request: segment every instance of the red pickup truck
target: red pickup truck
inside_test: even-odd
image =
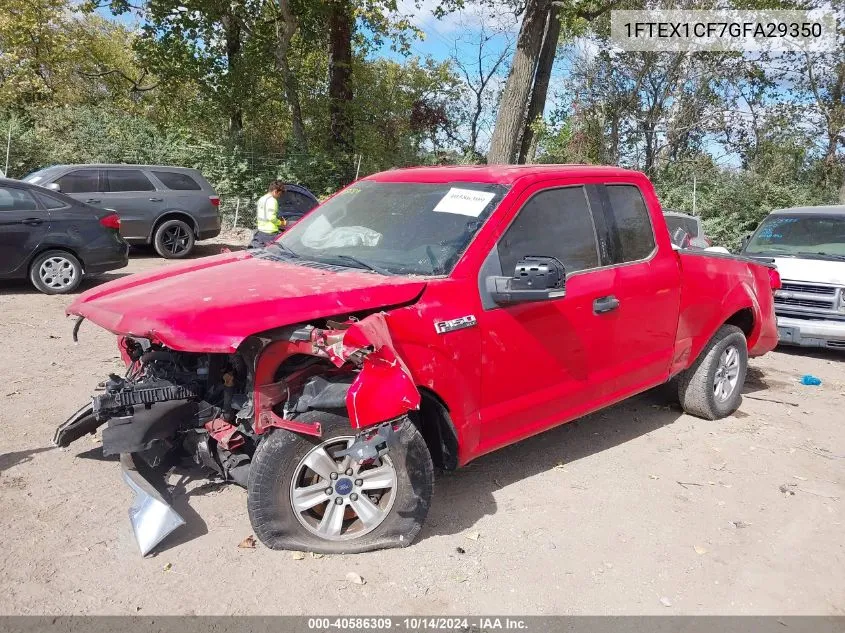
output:
[[[614,167],[550,166],[420,167],[376,174],[350,185],[314,210],[268,248],[221,254],[134,275],[86,291],[68,309],[69,314],[88,319],[115,333],[128,368],[124,376],[111,375],[91,401],[56,430],[54,442],[61,447],[109,422],[102,432],[104,454],[120,454],[126,480],[137,495],[130,516],[143,554],[184,521],[169,505],[161,474],[185,457],[217,476],[246,486],[249,517],[258,538],[270,548],[350,553],[410,544],[421,529],[433,492],[434,468],[453,469],[491,451],[609,405],[675,378],[683,410],[709,420],[727,416],[739,407],[748,358],[769,352],[778,342],[771,288],[780,285],[776,269],[756,260],[673,247],[654,189],[643,174]]]

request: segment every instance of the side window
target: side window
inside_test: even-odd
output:
[[[168,189],[175,190],[194,191],[201,190],[201,186],[189,175],[181,172],[157,171],[152,172]]]
[[[519,259],[531,255],[555,256],[564,264],[567,273],[599,267],[596,234],[584,187],[568,187],[540,192],[528,200],[499,242],[498,251],[504,276],[512,274]]]
[[[35,193],[35,194],[39,201],[48,209],[52,210],[57,209],[64,208],[69,206],[66,202],[55,197],[38,192]]]
[[[34,198],[27,191],[12,187],[0,187],[0,213],[7,211],[34,211],[39,209]]]
[[[309,211],[318,204],[307,196],[295,191],[287,191],[283,196],[280,207],[282,212],[298,215],[302,215]]]
[[[131,192],[154,191],[155,187],[146,175],[142,171],[129,169],[122,170],[106,170],[105,172],[108,185],[107,192]]]
[[[94,193],[98,192],[98,169],[81,169],[70,172],[59,178],[56,182],[59,186],[61,191],[66,194],[79,193]]]
[[[610,229],[615,235],[615,263],[621,263],[641,260],[647,258],[651,254],[655,247],[654,235],[648,211],[639,188],[633,185],[607,185],[606,189],[610,206],[609,213]]]

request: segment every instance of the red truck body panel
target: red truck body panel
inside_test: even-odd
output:
[[[316,319],[384,309],[386,315],[371,314],[338,340],[349,352],[367,347],[377,353],[356,379],[355,402],[347,404],[354,427],[360,428],[419,406],[407,385],[430,391],[446,405],[457,436],[459,465],[495,449],[609,405],[662,383],[689,366],[718,329],[732,318],[749,316],[748,347],[752,356],[774,349],[777,336],[768,269],[759,263],[728,256],[681,253],[673,249],[653,186],[643,174],[618,168],[558,165],[418,168],[383,172],[368,179],[385,182],[443,183],[462,182],[509,184],[510,189],[447,277],[383,276],[361,271],[336,272],[258,258],[247,251],[207,258],[112,282],[84,293],[67,309],[117,333],[152,338],[175,350],[232,353],[251,334]],[[652,254],[639,261],[568,274],[565,298],[485,308],[478,288],[481,265],[529,196],[549,187],[616,183],[638,186],[650,213],[656,244]],[[256,385],[270,382],[277,364],[292,354],[314,349],[312,344],[276,342],[259,358]],[[594,314],[593,300],[612,293],[619,299],[620,308],[608,314]],[[440,334],[435,323],[472,316],[478,325]],[[284,422],[267,417],[259,426],[284,426]],[[269,410],[270,404],[255,407],[259,416]]]

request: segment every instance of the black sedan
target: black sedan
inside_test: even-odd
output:
[[[14,180],[0,178],[0,279],[29,278],[37,289],[47,294],[61,294],[71,292],[77,288],[84,275],[126,267],[128,261],[128,246],[119,235],[120,221],[117,213],[96,208],[62,194]]]

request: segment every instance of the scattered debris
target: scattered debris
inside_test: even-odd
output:
[[[800,481],[807,481],[807,478],[797,475],[793,475],[793,479],[794,478]]]
[[[668,597],[664,596],[661,596],[659,600],[662,605],[666,607],[670,607],[672,606],[672,602],[671,601]]]
[[[566,472],[565,466],[564,462],[559,462],[552,468],[555,470]]]
[[[456,547],[455,550],[458,554],[465,554],[466,552],[466,550],[461,547]]]
[[[320,559],[324,557],[324,554],[321,553],[311,552],[311,557],[315,559]]]
[[[828,494],[816,491],[803,488],[796,488],[801,492],[837,501],[840,500],[838,496]]]
[[[651,474],[650,473],[649,478],[653,480],[658,480],[659,478],[659,476],[655,474]]]
[[[800,406],[800,404],[792,402],[775,399],[767,398],[762,397],[743,394],[743,398],[780,404],[791,406],[796,408]]]
[[[465,535],[467,539],[471,540],[476,541],[480,538],[480,533],[478,532],[471,532]]]
[[[256,545],[256,538],[252,535],[250,535],[245,538],[238,544],[238,548],[247,549],[255,549]]]
[[[303,560],[305,559],[305,555],[303,552],[299,551],[294,551],[290,553],[293,560]]]
[[[163,568],[163,571],[167,572],[172,570],[172,563],[168,562]]]
[[[345,577],[346,581],[353,584],[363,585],[367,582],[358,574],[354,572],[348,572]]]
[[[795,492],[792,488],[797,486],[797,484],[791,483],[783,484],[779,487],[780,492],[790,495],[794,496]]]
[[[807,386],[819,386],[823,383],[819,378],[810,374],[802,376],[800,383]]]
[[[725,469],[728,463],[724,463],[718,464],[710,467],[711,470],[720,471],[726,470]]]
[[[750,524],[740,520],[736,521],[731,522],[736,529],[742,529],[750,526]]]
[[[702,555],[706,554],[708,550],[704,547],[699,545],[694,545],[694,550],[698,555]]]
[[[701,483],[691,482],[686,482],[678,481],[675,483],[677,483],[686,489],[689,486],[698,486],[700,487],[705,485]]]

